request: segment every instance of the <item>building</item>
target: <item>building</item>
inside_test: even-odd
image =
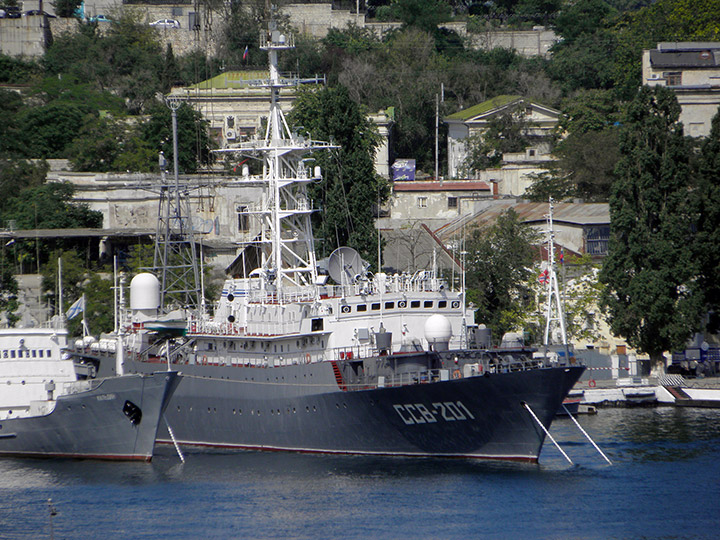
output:
[[[469,172],[487,182],[494,181],[499,184],[498,194],[520,196],[532,182],[532,174],[543,170],[542,164],[553,159],[551,155],[550,137],[559,120],[560,112],[556,110],[515,95],[503,95],[449,115],[444,120],[448,127],[448,177],[453,178],[468,177],[468,171],[463,170],[468,151],[467,144],[468,138],[478,135],[482,136],[489,128],[493,120],[510,112],[516,118],[526,123],[526,134],[535,142],[522,152],[503,155],[503,165],[498,169],[490,169],[477,173]]]
[[[606,255],[610,233],[610,224],[609,205],[605,203],[555,203],[553,215],[555,241],[558,246],[562,246],[569,252],[580,254],[587,254],[599,259]],[[461,245],[463,237],[474,227],[485,227],[493,224],[501,213],[513,208],[521,221],[541,232],[547,230],[546,217],[548,210],[548,203],[532,203],[509,199],[497,201],[491,206],[482,210],[471,216],[462,216],[434,231],[442,243],[449,248]]]
[[[255,137],[264,137],[264,128],[270,100],[270,89],[263,84],[269,79],[269,72],[265,70],[250,70],[226,72],[186,88],[173,88],[169,97],[186,101],[208,121],[211,138],[222,148]],[[377,127],[382,141],[375,154],[375,170],[379,174],[388,179],[391,154],[389,142],[394,122],[394,108],[369,114],[369,118]],[[280,88],[276,100],[285,114],[291,111],[296,95],[296,88]],[[324,84],[323,78],[305,79],[296,78],[297,83],[314,84]]]
[[[712,118],[717,114],[720,103],[720,42],[678,42],[666,43],[658,43],[656,49],[643,51],[642,68],[643,84],[665,86],[674,90],[682,110],[680,117],[686,135],[697,137],[707,136],[710,132]]]

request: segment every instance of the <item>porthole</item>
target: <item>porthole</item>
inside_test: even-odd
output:
[[[343,305],[341,309],[341,312],[345,314],[346,313],[350,313],[351,311],[351,307],[348,305]]]
[[[398,302],[398,308],[406,308],[407,306],[407,302],[404,300],[402,300]]]

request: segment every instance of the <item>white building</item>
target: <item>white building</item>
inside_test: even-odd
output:
[[[674,90],[682,110],[680,117],[686,136],[703,137],[709,135],[712,118],[717,114],[720,103],[720,42],[673,42],[671,43],[659,43],[656,49],[643,51],[642,68],[643,84],[665,86]]]
[[[559,111],[531,101],[520,96],[502,95],[447,116],[444,120],[448,127],[448,176],[455,179],[464,176],[463,165],[468,154],[467,139],[475,135],[482,135],[488,130],[492,121],[502,115],[510,113],[527,125],[526,134],[538,142],[526,149],[524,153],[507,155],[504,160],[511,164],[510,170],[518,170],[520,163],[526,158],[534,163],[529,167],[537,172],[540,162],[551,160],[550,152],[551,148],[547,140],[556,126],[560,115]],[[524,190],[523,184],[520,180],[521,173],[516,173],[520,175],[515,182],[506,182],[508,189],[500,189],[500,194],[508,194],[521,195]],[[489,180],[486,175],[482,174],[482,180]]]

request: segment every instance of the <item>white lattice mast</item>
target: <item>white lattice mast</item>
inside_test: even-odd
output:
[[[544,342],[546,356],[549,343],[550,345],[551,328],[559,326],[563,345],[567,348],[567,338],[564,317],[559,291],[555,262],[554,234],[553,219],[554,200],[550,197],[549,202],[549,210],[546,216],[547,226],[547,248],[548,256],[547,267],[545,271],[546,277],[546,302],[545,319],[546,323],[544,335]]]
[[[259,230],[252,240],[244,244],[257,246],[259,251],[259,273],[263,280],[279,301],[283,301],[284,291],[293,292],[304,289],[314,289],[317,278],[317,268],[311,223],[312,205],[307,194],[307,185],[311,182],[321,180],[319,167],[306,167],[306,156],[314,150],[334,148],[331,144],[313,140],[291,131],[278,102],[280,90],[306,83],[320,83],[321,78],[303,79],[293,76],[283,76],[278,70],[278,52],[294,48],[294,38],[279,31],[275,20],[271,19],[268,26],[268,31],[261,36],[260,48],[268,52],[269,64],[269,79],[248,82],[249,85],[269,88],[271,97],[264,139],[246,142],[220,151],[261,157],[263,164],[262,174],[259,179],[264,187],[265,197],[249,212],[259,220]],[[240,182],[246,181],[256,185],[258,179],[249,177],[249,169],[245,168]]]
[[[201,286],[199,277],[198,262],[189,205],[189,189],[186,185],[181,188],[178,173],[177,110],[181,104],[180,99],[166,98],[165,101],[172,113],[173,145],[173,167],[174,177],[172,182],[166,182],[166,161],[161,152],[160,158],[161,180],[159,206],[154,258],[154,269],[160,280],[160,307],[164,310],[174,307],[198,311],[201,305]]]

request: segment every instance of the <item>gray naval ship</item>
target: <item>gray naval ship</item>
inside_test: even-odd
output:
[[[123,325],[124,371],[149,374],[165,363],[184,374],[165,414],[179,444],[205,447],[371,455],[457,457],[537,461],[549,426],[567,394],[585,369],[578,365],[549,364],[522,347],[498,349],[480,347],[484,331],[473,323],[473,311],[467,307],[463,288],[441,280],[434,269],[399,274],[371,273],[355,250],[339,247],[327,261],[327,273],[320,272],[315,253],[310,218],[314,210],[305,188],[322,177],[319,167],[311,167],[310,153],[331,150],[334,146],[291,131],[276,100],[279,90],[300,80],[279,75],[277,53],[293,46],[293,38],[282,34],[272,22],[260,45],[269,55],[269,79],[254,82],[270,88],[271,100],[265,135],[220,151],[262,162],[262,173],[253,176],[244,164],[237,184],[263,187],[264,195],[248,207],[249,241],[242,243],[240,274],[226,280],[213,315],[189,310],[180,315],[162,315],[162,285],[152,273],[135,275],[130,286],[130,311]],[[98,365],[101,373],[112,374],[115,363],[104,361],[101,352],[84,349],[76,352],[86,363]],[[171,443],[171,435],[161,429],[159,442]]]
[[[114,460],[151,460],[162,414],[179,380],[177,372],[126,375],[100,379],[78,377],[73,360],[64,356],[67,334],[63,328],[0,329],[0,456],[86,458]]]

